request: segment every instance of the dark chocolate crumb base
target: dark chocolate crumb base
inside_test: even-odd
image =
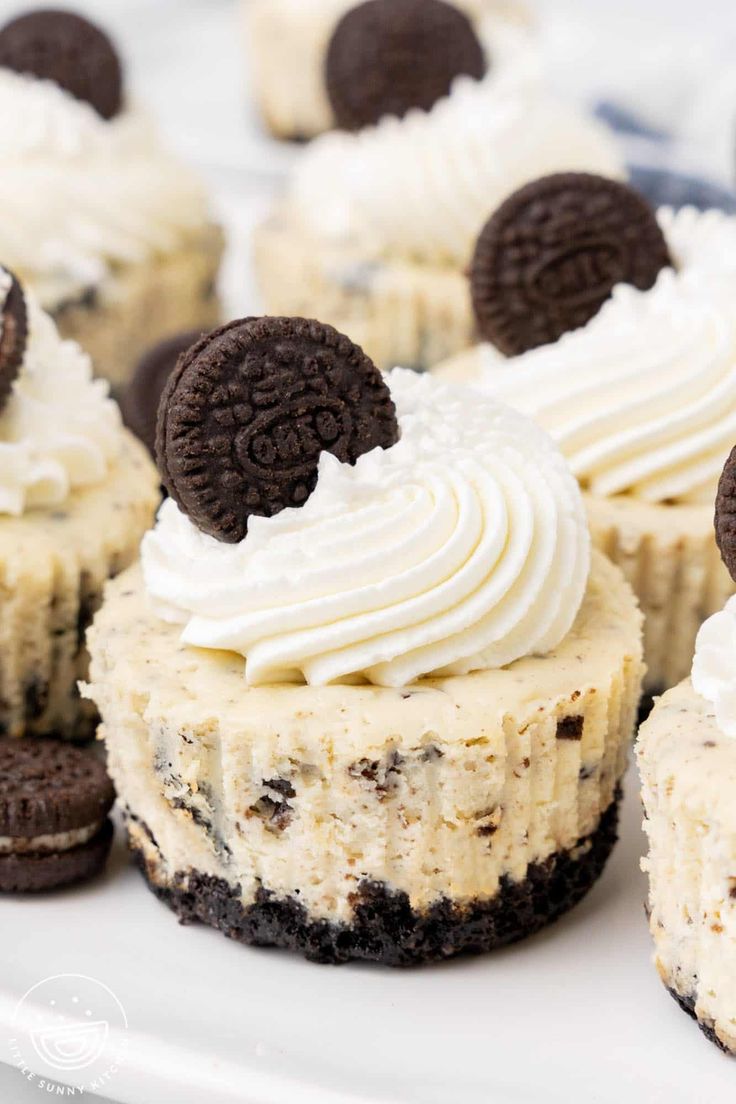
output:
[[[730,1057],[736,1057],[736,1056],[721,1040],[717,1035],[714,1029],[712,1022],[699,1019],[695,1010],[696,1000],[694,996],[685,997],[678,993],[671,986],[666,986],[667,990],[683,1011],[698,1024],[699,1028],[709,1041],[716,1045],[721,1051]]]
[[[259,890],[254,904],[242,906],[239,889],[218,878],[195,871],[176,874],[172,885],[158,885],[142,851],[131,842],[131,847],[151,890],[178,915],[181,923],[203,922],[248,945],[277,947],[297,951],[316,963],[341,964],[353,960],[367,960],[391,966],[408,966],[439,961],[460,954],[479,954],[523,939],[551,923],[580,901],[600,876],[617,838],[619,790],[594,833],[580,841],[572,851],[559,852],[545,861],[530,866],[524,882],[513,882],[504,877],[496,897],[461,906],[445,897],[422,913],[412,909],[407,893],[390,890],[384,883],[363,882],[353,896],[354,920],[351,925],[311,919],[303,905],[293,897],[279,898],[264,887]],[[155,847],[155,842],[147,826],[137,823]]]

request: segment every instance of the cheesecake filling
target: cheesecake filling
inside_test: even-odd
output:
[[[383,686],[399,687],[427,674],[452,675],[503,667],[524,656],[549,654],[569,632],[582,602],[590,566],[590,541],[580,489],[547,435],[522,416],[493,401],[400,369],[388,376],[401,430],[397,445],[363,454],[352,467],[323,452],[316,489],[302,507],[284,510],[273,517],[250,517],[248,535],[236,545],[222,543],[198,530],[171,500],[164,504],[155,529],[144,538],[142,555],[146,586],[162,619],[183,624],[181,641],[192,646],[240,653],[245,659],[245,679],[251,685],[293,681],[318,686],[358,678]]]
[[[84,827],[64,832],[43,834],[33,837],[0,836],[0,855],[35,853],[47,853],[67,851],[89,842],[101,829],[105,821],[101,820]]]

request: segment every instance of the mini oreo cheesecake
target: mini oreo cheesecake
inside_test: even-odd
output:
[[[486,950],[526,937],[573,906],[599,877],[615,839],[618,800],[641,687],[641,615],[620,571],[591,549],[581,494],[556,447],[531,421],[491,400],[402,369],[384,379],[359,347],[327,325],[302,319],[264,318],[239,320],[204,338],[180,359],[161,400],[157,439],[159,466],[170,496],[142,547],[142,563],[111,583],[90,635],[89,696],[100,708],[111,774],[125,812],[131,846],[151,887],[184,921],[201,920],[246,943],[291,948],[321,963],[365,959],[401,966]]]
[[[85,631],[101,598],[104,583],[136,559],[141,536],[152,522],[159,497],[157,474],[143,447],[121,426],[119,414],[103,380],[93,381],[91,360],[74,342],[61,340],[53,321],[7,269],[0,269],[0,602],[0,736],[47,735],[80,739],[92,737],[97,717],[79,696],[76,681],[86,673]]]
[[[394,85],[377,80],[359,86],[347,80],[345,64],[338,67],[346,86],[341,89],[360,129],[329,134],[315,141],[296,164],[284,193],[254,235],[255,271],[265,308],[272,314],[318,316],[348,334],[363,347],[382,370],[395,366],[427,368],[472,344],[476,331],[465,272],[478,234],[489,213],[519,186],[542,174],[562,170],[587,170],[623,176],[623,164],[613,139],[603,125],[556,98],[545,86],[536,52],[527,45],[508,58],[501,52],[481,81],[459,70],[450,95],[441,96],[428,110],[410,109],[400,118],[380,116],[395,106]],[[438,88],[436,66],[445,53],[439,45],[422,53],[421,72],[428,88]],[[420,42],[426,29],[419,4],[410,5],[417,18],[401,26]],[[407,80],[398,87],[414,92],[414,102],[421,104],[423,87]]]
[[[496,212],[480,235],[471,271],[472,294],[479,328],[486,341],[435,369],[439,378],[470,384],[534,418],[558,443],[583,488],[594,542],[623,569],[645,613],[646,689],[659,694],[689,674],[697,631],[707,616],[720,609],[735,587],[718,554],[712,528],[712,505],[719,474],[736,431],[736,219],[720,213],[662,209],[657,215],[626,185],[588,175],[562,175],[539,180],[521,190]]]
[[[705,622],[698,636],[691,677],[661,697],[640,732],[637,748],[649,852],[642,865],[649,877],[649,918],[656,951],[656,966],[665,985],[684,1010],[695,1018],[706,1035],[723,1050],[736,1055],[736,820],[733,797],[736,780],[736,598],[731,598],[724,609]],[[736,448],[727,462],[719,487],[716,509],[716,536],[730,573],[736,579]]]
[[[460,72],[479,79],[502,49],[512,52],[530,36],[527,7],[519,0],[372,0],[362,4],[352,0],[243,0],[252,89],[265,125],[275,137],[304,141],[334,127],[351,129],[379,119],[371,112],[366,119],[365,90],[378,91],[390,84],[392,94],[399,98],[393,105],[381,105],[381,115],[391,106],[399,116],[414,83],[421,87],[410,99],[410,106],[430,107],[439,96],[448,94],[451,82]],[[421,37],[403,37],[417,18],[421,20]],[[356,89],[361,102],[357,115],[348,101]],[[425,63],[439,52],[439,64],[424,73]]]
[[[43,308],[54,317],[62,336],[75,339],[91,355],[97,372],[119,387],[126,382],[135,363],[150,343],[185,328],[211,329],[220,319],[215,287],[223,241],[219,228],[211,221],[203,188],[195,175],[163,149],[148,116],[126,96],[122,68],[114,46],[102,30],[73,12],[45,9],[27,12],[0,28],[0,157],[4,169],[0,181],[0,256],[36,294]]]

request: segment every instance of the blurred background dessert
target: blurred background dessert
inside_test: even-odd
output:
[[[347,332],[385,369],[398,365],[422,369],[470,344],[475,330],[465,271],[478,232],[492,210],[519,186],[544,173],[566,170],[587,170],[616,176],[626,171],[614,137],[607,127],[551,92],[537,51],[531,46],[505,64],[500,62],[479,80],[461,74],[429,110],[411,109],[401,118],[387,116],[352,133],[334,132],[315,140],[297,160],[284,192],[254,236],[255,271],[264,307],[268,313],[319,316]],[[426,62],[426,80],[432,80],[432,62]],[[420,38],[421,20],[412,24],[415,36]]]
[[[101,28],[73,12],[31,9],[0,26],[0,206],[0,257],[34,290],[44,308],[53,316],[63,336],[76,339],[92,357],[97,371],[119,388],[126,380],[133,365],[150,341],[185,327],[214,325],[220,316],[216,282],[222,246],[221,231],[211,218],[205,191],[198,177],[167,151],[149,117],[128,93],[123,65],[114,44]]]
[[[329,93],[325,71],[330,43],[337,28],[346,13],[362,5],[353,0],[242,0],[248,49],[251,89],[266,127],[275,137],[305,141],[339,124]],[[530,33],[531,14],[524,0],[451,0],[452,5],[472,22],[487,64],[492,64],[497,51],[513,50],[515,40],[508,41],[502,33],[510,26]]]

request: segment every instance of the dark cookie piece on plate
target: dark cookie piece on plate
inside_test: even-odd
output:
[[[107,35],[97,26],[81,16],[69,11],[54,9],[44,9],[27,13],[8,22],[0,31],[0,66],[54,82],[77,99],[89,103],[103,119],[111,119],[120,112],[122,105],[122,68],[116,51]]]
[[[412,108],[428,110],[441,98],[447,95],[455,78],[463,74],[480,80],[487,68],[483,49],[467,16],[445,0],[367,0],[349,10],[338,23],[328,47],[325,70],[326,87],[337,125],[347,130],[357,130],[376,123],[386,115],[402,117]]]
[[[156,452],[163,483],[174,500],[201,530],[224,542],[236,543],[245,537],[250,515],[273,516],[285,508],[303,506],[317,483],[319,455],[326,450],[348,464],[375,447],[390,448],[399,438],[394,404],[384,378],[361,349],[333,328],[316,321],[297,318],[262,317],[235,321],[209,334],[182,356],[162,395],[158,418]]]
[[[50,889],[92,876],[101,870],[108,855],[113,833],[108,815],[114,800],[114,791],[102,761],[92,752],[52,740],[2,738],[0,742],[0,892],[24,892]]]
[[[203,337],[202,330],[178,334],[161,341],[146,352],[137,365],[131,380],[121,400],[121,409],[125,423],[148,448],[153,456],[155,449],[156,425],[159,403],[166,384],[177,363],[180,356]]]
[[[725,464],[718,486],[715,508],[715,531],[717,544],[724,562],[732,578],[736,581],[736,445]]]
[[[5,404],[21,365],[25,351],[27,335],[27,314],[24,293],[16,277],[8,270],[0,266],[0,412]]]
[[[635,190],[617,181],[585,173],[562,173],[541,178],[518,190],[501,205],[480,233],[471,267],[471,293],[480,333],[510,357],[551,342],[588,322],[608,299],[615,285],[624,282],[644,291],[652,286],[661,270],[671,264],[667,245],[652,208]]]

